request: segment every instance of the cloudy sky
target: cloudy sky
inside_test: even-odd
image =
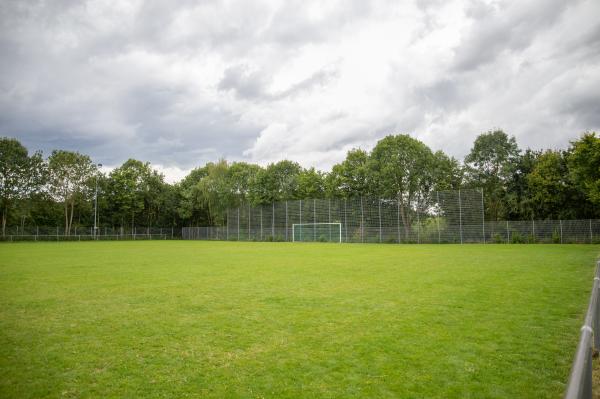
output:
[[[150,162],[174,182],[190,169],[222,157],[265,164],[285,158],[326,170],[354,147],[370,149],[378,139],[393,133],[407,133],[460,159],[467,153],[476,134],[498,127],[516,136],[521,148],[563,148],[583,131],[600,129],[600,0],[470,1],[466,0],[392,1],[71,1],[3,0],[0,4],[0,136],[17,137],[31,150],[69,149],[83,152],[111,168],[131,157]]]

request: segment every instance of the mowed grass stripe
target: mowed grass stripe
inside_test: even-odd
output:
[[[151,242],[110,242],[9,244],[0,246],[0,397],[457,397],[560,397],[564,390],[589,295],[598,246],[554,245],[366,245],[159,241]]]

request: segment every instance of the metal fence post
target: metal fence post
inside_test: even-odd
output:
[[[396,199],[397,203],[397,227],[398,239],[398,243],[401,243],[401,238],[400,219],[400,202],[399,198]]]
[[[418,201],[417,203],[416,211],[417,215],[417,243],[420,244],[420,230],[421,226],[420,223],[419,208]]]
[[[328,199],[328,223],[331,223],[331,199]],[[329,242],[331,242],[331,225],[328,226],[329,234]],[[340,232],[340,238],[341,236],[341,230]]]
[[[463,244],[463,238],[462,219],[462,211],[461,196],[461,192],[459,188],[458,192],[459,206],[459,215],[460,233],[460,243]]]
[[[313,199],[313,241],[316,241],[316,199]]]
[[[506,243],[508,244],[510,241],[510,236],[509,223],[507,219],[506,224],[506,235],[507,239]]]
[[[381,199],[378,199],[378,207],[379,225],[379,242],[382,243],[382,230],[381,205]]]
[[[347,229],[347,200],[348,199],[344,198],[344,217],[345,235],[345,242],[348,242]]]
[[[274,202],[272,202],[272,235],[272,240],[275,241],[275,211]]]
[[[560,230],[560,242],[562,245],[563,241],[563,232],[562,223],[562,219],[559,220]]]
[[[286,242],[289,241],[288,234],[288,202],[286,199],[285,204],[285,236]]]
[[[485,224],[484,199],[483,188],[481,188],[481,196],[482,214],[482,219],[483,237],[483,242],[485,245],[486,241]]]
[[[241,240],[240,239],[240,207],[238,207],[237,210],[237,241]]]
[[[593,234],[592,225],[592,221],[593,220],[589,219],[589,226],[590,240],[590,244],[593,244]],[[600,332],[597,334],[600,335]]]
[[[438,237],[438,243],[441,243],[441,236],[440,232],[439,219],[441,207],[439,199],[439,191],[436,191],[436,195],[437,199],[438,210],[436,218],[437,229]]]
[[[248,205],[248,241],[250,240],[251,232],[251,208],[249,203]]]
[[[263,205],[261,205],[260,208],[260,241],[263,241]]]
[[[300,227],[299,238],[301,242],[302,240],[302,204],[302,200],[299,200],[299,213]],[[293,230],[293,239],[295,242],[295,233]]]
[[[363,199],[361,195],[360,199],[361,211],[361,242],[364,243],[364,220],[363,203]]]

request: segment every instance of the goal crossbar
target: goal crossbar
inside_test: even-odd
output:
[[[292,240],[293,242],[297,241],[296,238],[296,228],[297,226],[304,227],[309,227],[313,226],[315,228],[318,226],[336,226],[338,227],[339,239],[340,244],[342,241],[342,223],[336,222],[321,222],[319,223],[298,223],[292,224]],[[302,239],[302,235],[300,231],[300,240]]]

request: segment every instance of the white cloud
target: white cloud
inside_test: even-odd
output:
[[[68,148],[90,154],[98,162],[116,166],[131,157],[157,164],[170,180],[175,180],[189,169],[221,157],[264,164],[286,158],[324,169],[342,160],[348,148],[371,148],[379,138],[391,133],[409,133],[433,147],[458,157],[466,155],[476,135],[497,126],[516,136],[521,146],[561,148],[584,130],[600,130],[600,3],[594,0],[517,2],[513,1],[474,2],[469,0],[396,2],[388,1],[363,2],[275,1],[213,2],[122,1],[116,3],[90,0],[86,2],[5,3],[0,8],[0,51],[4,62],[0,67],[0,135],[16,136],[32,149]]]

